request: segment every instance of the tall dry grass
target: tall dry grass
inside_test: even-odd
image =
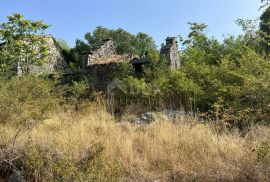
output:
[[[127,123],[116,123],[114,118],[110,115],[101,107],[90,107],[89,111],[76,116],[76,120],[70,118],[69,113],[62,113],[38,125],[31,130],[25,130],[18,137],[14,146],[10,145],[16,132],[15,128],[5,125],[0,125],[0,142],[2,153],[8,153],[5,151],[15,151],[15,159],[17,154],[19,158],[27,154],[20,152],[29,145],[45,151],[42,155],[47,155],[43,160],[49,160],[51,155],[59,154],[62,158],[67,158],[69,162],[62,168],[58,166],[59,170],[71,170],[73,180],[76,181],[98,180],[103,181],[110,181],[110,178],[114,177],[112,181],[147,181],[151,180],[166,181],[214,181],[218,180],[225,181],[254,181],[269,180],[269,163],[262,162],[257,160],[257,151],[263,141],[270,141],[270,129],[265,127],[258,127],[251,130],[244,138],[237,134],[221,134],[215,131],[210,125],[198,123],[194,118],[186,117],[179,117],[176,122],[172,122],[163,117],[148,125],[135,125]],[[99,169],[88,171],[86,168],[93,164],[99,164],[99,162],[86,165],[81,170],[80,163],[84,163],[89,152],[93,147],[98,145],[104,147],[104,155],[102,161],[107,160],[108,164],[100,166],[107,169],[101,175],[108,175],[108,171],[113,170],[119,170],[104,178],[87,178],[76,176],[78,172],[98,172]],[[44,173],[34,169],[30,169],[38,174],[29,175],[43,182],[49,178],[43,178]],[[36,155],[32,162],[38,162],[40,153],[31,151]],[[54,168],[45,174],[54,179]],[[113,167],[112,161],[117,162],[118,168]]]

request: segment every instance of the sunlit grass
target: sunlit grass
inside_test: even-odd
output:
[[[135,178],[140,175],[143,180],[149,179],[162,178],[167,179],[168,176],[173,176],[179,174],[182,179],[189,179],[188,176],[193,176],[198,179],[217,178],[229,180],[242,180],[248,177],[265,177],[262,171],[256,171],[258,166],[256,150],[265,139],[270,139],[270,129],[263,127],[254,129],[245,137],[241,137],[236,134],[219,134],[212,128],[205,124],[199,124],[196,120],[189,117],[184,117],[180,118],[174,123],[164,118],[161,118],[147,126],[133,125],[129,123],[121,123],[116,124],[114,118],[102,109],[95,109],[77,116],[75,121],[63,113],[41,123],[31,130],[24,130],[17,139],[14,148],[19,151],[30,143],[36,146],[47,148],[53,153],[62,153],[60,154],[71,156],[74,163],[83,160],[90,148],[97,144],[104,147],[106,159],[119,162],[122,167],[121,179],[125,180]],[[16,132],[15,128],[1,125],[0,129],[1,133],[0,143],[7,148],[12,148],[11,143]]]

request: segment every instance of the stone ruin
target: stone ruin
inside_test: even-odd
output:
[[[70,73],[71,72],[63,56],[62,55],[60,48],[57,46],[56,41],[51,35],[47,36],[44,36],[45,41],[49,51],[47,59],[43,65],[42,66],[30,65],[30,73],[35,74],[53,74],[57,72],[68,73]],[[21,65],[18,64],[14,66],[14,68],[16,71],[18,75],[22,75],[22,69]],[[6,43],[1,43],[0,46],[0,52],[1,50],[1,49],[5,44]]]
[[[101,79],[105,79],[108,71],[116,69],[118,64],[122,62],[128,62],[133,65],[135,73],[140,74],[143,70],[143,65],[150,62],[145,58],[139,58],[135,55],[129,54],[117,55],[116,50],[113,40],[107,38],[103,43],[98,49],[92,52],[84,52],[83,57],[84,70],[81,74],[89,74],[93,75],[98,74],[100,75]],[[61,50],[57,47],[55,39],[50,35],[45,37],[46,41],[49,48],[49,54],[47,62],[42,66],[31,66],[30,71],[31,73],[38,74],[46,73],[47,74],[53,74],[57,72],[60,72],[68,74],[72,74],[65,60],[61,53]],[[166,40],[166,44],[161,48],[160,53],[161,56],[165,56],[171,69],[175,70],[180,68],[180,59],[178,49],[178,45],[175,37],[168,37]],[[19,64],[17,67],[17,73],[20,75],[22,71]],[[101,71],[105,69],[107,71]]]
[[[92,52],[87,52],[83,53],[83,59],[84,69],[83,74],[87,75],[91,75],[91,89],[96,90],[105,90],[107,85],[112,81],[111,74],[117,70],[118,64],[124,62],[128,62],[133,65],[135,74],[139,76],[143,71],[143,65],[150,63],[146,58],[138,58],[138,56],[129,54],[117,55],[113,40],[107,38],[103,43],[98,49]],[[168,65],[171,69],[175,70],[180,68],[180,61],[177,42],[175,37],[168,37],[166,40],[166,45],[162,47],[160,52],[161,56],[165,56],[168,61]]]
[[[134,56],[129,54],[119,55],[116,53],[116,49],[114,43],[111,39],[106,39],[108,40],[104,40],[102,45],[96,50],[92,52],[87,52],[83,53],[83,63],[84,67],[83,74],[87,75],[91,75],[91,79],[90,83],[92,91],[93,90],[105,90],[107,85],[112,81],[112,78],[110,77],[113,72],[117,70],[119,62],[120,63],[125,62],[134,59]]]
[[[97,50],[93,52],[87,52],[83,53],[83,63],[85,68],[90,67],[94,65],[114,64],[120,63],[124,61],[129,61],[135,58],[134,57],[134,56],[130,54],[129,54],[120,55],[116,54],[116,51],[113,40],[109,39],[105,40],[104,40],[103,44]]]
[[[49,54],[45,63],[41,66],[36,66],[34,65],[30,66],[30,73],[35,74],[53,74],[57,72],[69,73],[70,71],[68,68],[68,66],[61,53],[61,50],[56,46],[56,42],[54,38],[50,35],[44,37],[48,48]],[[20,75],[22,74],[22,70],[19,64],[17,67],[17,74]]]
[[[166,42],[166,44],[161,48],[160,53],[161,55],[165,56],[165,57],[168,61],[168,63],[172,70],[175,70],[180,68],[180,58],[178,48],[178,44],[175,37],[167,37]]]
[[[92,66],[96,65],[115,64],[120,63],[125,61],[129,61],[133,65],[136,72],[138,72],[142,71],[142,65],[147,63],[148,62],[146,58],[140,59],[135,55],[128,54],[120,55],[116,54],[116,52],[113,40],[109,39],[104,41],[100,48],[95,51],[91,52],[85,52],[83,55],[83,62],[84,66],[86,69]],[[175,37],[168,37],[166,40],[166,45],[162,46],[161,50],[160,51],[161,56],[166,56],[164,57],[168,60],[168,64],[172,70],[179,69],[180,67],[180,60],[178,48],[178,44]]]

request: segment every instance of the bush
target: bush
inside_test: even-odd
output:
[[[266,141],[263,141],[261,144],[261,145],[257,151],[257,157],[258,161],[263,162],[265,162],[269,160],[270,158],[270,143]]]
[[[0,123],[11,124],[15,126],[22,127],[29,127],[34,124],[47,118],[51,111],[55,111],[57,109],[59,101],[59,95],[54,90],[53,82],[45,79],[41,77],[31,76],[23,76],[19,77],[15,77],[9,80],[2,79],[0,89]]]

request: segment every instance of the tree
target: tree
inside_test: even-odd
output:
[[[263,39],[262,38],[260,34],[262,33],[258,30],[258,20],[242,19],[238,19],[235,23],[241,27],[244,34],[243,35],[239,35],[238,38],[241,42],[241,44],[243,44],[248,47],[252,48],[254,50],[258,53],[262,53],[264,50],[262,46]]]
[[[64,58],[65,62],[67,62],[67,63],[69,67],[70,68],[75,71],[82,67],[81,66],[83,65],[81,64],[82,60],[80,60],[78,54],[77,56],[76,51],[75,49],[71,49],[68,44],[64,39],[58,39],[56,42],[56,44],[58,48],[61,52],[61,53]],[[83,50],[82,52],[84,52]]]
[[[11,73],[16,73],[18,68],[19,68],[22,74],[30,74],[32,66],[40,66],[44,64],[46,60],[48,53],[48,48],[46,44],[46,38],[43,33],[49,26],[40,21],[35,21],[27,20],[20,14],[15,14],[11,16],[8,16],[8,22],[2,23],[0,26],[0,40],[2,43],[0,57],[0,70],[2,74]]]
[[[270,51],[270,7],[268,7],[263,13],[260,18],[261,22],[260,23],[260,32],[262,39],[263,37],[264,43],[263,41],[263,46],[266,52],[269,53]]]
[[[92,32],[88,32],[85,34],[85,38],[88,44],[90,50],[92,51],[100,47],[100,46],[103,42],[103,40],[112,38],[112,30],[110,30],[104,27],[100,26],[99,26],[91,33]]]
[[[260,0],[262,4],[261,8],[263,8],[269,6],[270,2],[270,0]]]
[[[135,36],[124,30],[120,28],[120,29],[110,31],[112,32],[110,38],[113,40],[116,47],[116,52],[119,54],[124,54],[128,53],[137,54],[137,51],[135,46],[136,44],[136,40]]]
[[[188,39],[182,41],[185,47],[185,48],[182,54],[182,63],[185,64],[185,62],[190,62],[193,58],[189,56],[194,56],[194,62],[195,60],[198,62],[214,65],[216,65],[220,62],[222,50],[222,47],[217,39],[213,38],[208,38],[206,34],[205,33],[206,28],[207,30],[207,25],[203,23],[188,23],[190,26],[191,31],[188,36]]]
[[[57,42],[58,46],[62,49],[60,50],[69,51],[70,51],[70,48],[67,42],[63,39],[58,39]]]
[[[205,32],[205,29],[207,29],[207,25],[203,23],[193,23],[189,22],[190,27],[191,31],[188,36],[189,39],[184,41],[184,45],[192,47],[197,46],[203,48],[205,44],[207,41],[207,37],[204,32]]]
[[[136,35],[134,35],[120,28],[115,30],[110,29],[100,26],[99,25],[93,32],[89,32],[85,34],[86,44],[84,41],[78,40],[77,39],[76,48],[79,51],[86,51],[88,48],[88,51],[92,51],[99,48],[102,44],[104,40],[111,39],[114,41],[117,54],[134,54],[140,56],[145,55],[147,51],[151,50],[152,49],[156,49],[155,42],[154,44],[153,38],[146,34],[141,32]]]
[[[153,38],[144,33],[140,32],[136,35],[136,48],[138,53],[137,54],[141,57],[146,55],[149,51],[157,49],[156,48],[156,46],[153,40]]]

